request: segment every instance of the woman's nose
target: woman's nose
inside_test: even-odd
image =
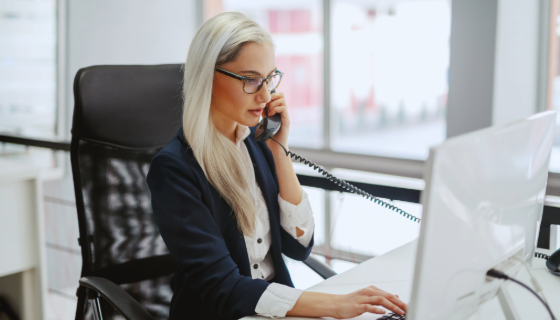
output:
[[[271,94],[267,88],[265,83],[257,93],[257,97],[261,103],[268,103],[271,99]]]

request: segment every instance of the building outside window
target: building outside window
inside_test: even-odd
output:
[[[447,0],[431,1],[373,1],[337,0],[332,2],[331,15],[331,148],[336,151],[421,160],[427,159],[429,147],[441,143],[445,138],[445,108],[448,88],[447,75],[449,64],[450,6]]]

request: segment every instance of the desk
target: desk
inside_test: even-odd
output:
[[[4,296],[22,319],[43,319],[45,314],[46,280],[44,227],[42,205],[42,190],[39,175],[39,170],[33,167],[21,165],[13,161],[0,159],[0,295]]]
[[[411,298],[411,293],[417,241],[415,240],[387,253],[364,262],[352,269],[328,279],[306,290],[311,291],[338,294],[346,294],[368,286],[374,285],[386,291],[399,295],[402,300],[408,303]],[[522,319],[539,320],[549,320],[550,318],[546,310],[535,297],[525,290],[510,282],[510,292]],[[560,278],[553,275],[548,272],[543,260],[534,258],[532,272],[541,285],[555,315],[560,317]],[[496,297],[479,308],[478,314],[470,320],[486,320],[493,319],[500,320],[505,319],[498,301]],[[525,283],[530,284],[528,275],[524,269],[517,278]],[[376,319],[381,315],[364,314],[353,319]],[[250,316],[242,318],[246,320],[269,319],[259,316]],[[287,319],[308,320],[311,318],[295,317],[287,317]],[[539,251],[550,255],[551,251],[538,249]]]

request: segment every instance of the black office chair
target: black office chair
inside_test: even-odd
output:
[[[149,191],[145,180],[152,157],[173,138],[181,124],[182,98],[182,75],[181,64],[143,66],[96,66],[80,69],[75,77],[74,86],[75,105],[72,130],[71,157],[83,262],[80,284],[77,292],[78,300],[76,319],[122,319],[139,320],[167,319],[172,293],[169,285],[171,276],[177,268],[160,235],[153,217]],[[304,262],[325,279],[335,274],[329,267],[312,257]]]

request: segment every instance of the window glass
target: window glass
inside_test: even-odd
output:
[[[287,0],[277,1],[235,0],[206,0],[204,8],[205,20],[221,12],[241,12],[258,23],[272,35],[276,46],[276,58],[277,68],[285,74],[277,90],[284,93],[291,120],[289,142],[290,146],[313,148],[321,148],[323,144],[323,36],[323,25],[321,1],[316,0],[300,1]]]
[[[333,0],[331,10],[331,94],[332,116],[331,123],[332,149],[337,151],[416,159],[427,159],[429,146],[441,143],[445,138],[445,110],[448,86],[450,19],[450,4],[449,0],[415,1],[394,0],[382,1]]]
[[[293,260],[285,256],[284,259],[295,287],[295,288],[305,290],[324,281],[324,279],[304,264],[299,261]],[[357,263],[333,259],[327,262],[325,257],[317,255],[312,255],[318,260],[328,265],[338,274],[342,273],[358,265]]]
[[[395,212],[357,195],[332,191],[331,204],[332,212],[331,216],[332,230],[331,246],[336,249],[343,250],[359,254],[374,256],[380,255],[416,239],[419,235],[420,229],[420,224],[412,221]],[[392,201],[383,199],[408,213],[418,217],[422,217],[422,206],[418,204],[399,201]]]
[[[0,131],[4,131],[31,136],[49,137],[54,135],[56,113],[56,0],[31,0],[27,1],[13,0],[1,0],[0,5]]]
[[[548,101],[548,108],[560,112],[560,52],[559,48],[560,38],[560,0],[552,0],[551,3],[550,29],[549,62],[549,86],[548,90],[549,94]],[[560,117],[557,116],[556,132],[553,146],[551,154],[550,167],[549,166],[550,171],[560,172]]]

